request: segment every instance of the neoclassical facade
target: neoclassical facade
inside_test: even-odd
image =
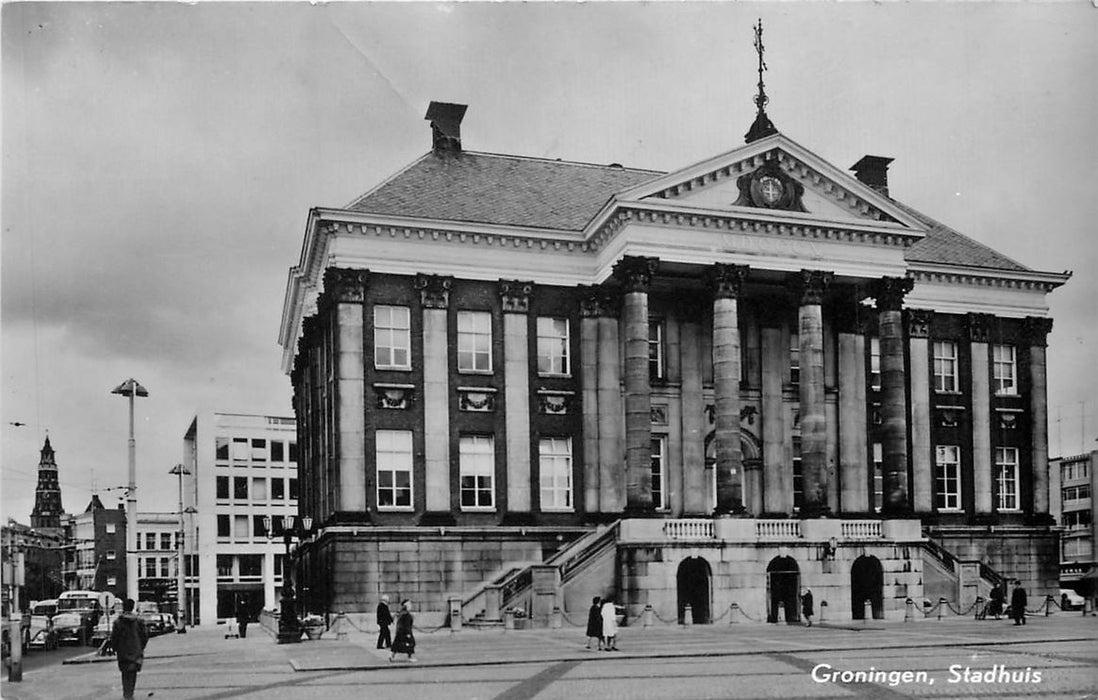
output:
[[[714,618],[731,604],[775,618],[797,614],[787,603],[803,584],[822,590],[853,616],[902,613],[907,599],[934,594],[969,600],[1001,577],[1023,579],[1034,593],[1056,588],[1056,533],[1050,529],[1047,471],[1046,340],[1051,327],[1046,296],[1068,276],[1032,270],[892,199],[887,188],[888,158],[867,155],[846,173],[774,129],[762,110],[744,146],[670,173],[465,151],[459,133],[465,106],[432,103],[429,113],[433,150],[345,208],[311,210],[300,261],[289,273],[280,339],[295,392],[302,508],[319,527],[300,551],[299,574],[332,610],[365,611],[381,592],[416,597],[426,609],[493,616],[500,603],[570,610],[590,592],[614,591],[629,607]]]

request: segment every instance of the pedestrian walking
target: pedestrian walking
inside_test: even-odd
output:
[[[1025,589],[1023,588],[1020,580],[1015,582],[1015,587],[1012,592],[1011,599],[1011,615],[1014,620],[1014,625],[1026,625],[1026,615],[1027,595]]]
[[[617,651],[616,643],[616,639],[618,628],[616,617],[616,609],[612,597],[607,597],[602,600],[601,613],[602,634],[604,639],[604,649],[608,651]]]
[[[379,634],[377,642],[377,649],[382,649],[392,647],[392,642],[390,634],[390,626],[394,622],[389,607],[389,595],[382,595],[381,599],[377,607],[376,620],[379,627]]]
[[[111,643],[116,655],[118,667],[121,673],[123,700],[133,700],[137,676],[143,664],[143,654],[148,638],[148,634],[143,620],[133,612],[136,604],[132,598],[126,598],[123,604],[123,613],[113,622],[111,634]]]
[[[591,639],[594,638],[598,641],[598,650],[603,650],[603,628],[601,612],[600,597],[596,596],[592,600],[592,605],[589,611],[586,632],[587,641],[586,648],[591,649]]]
[[[990,594],[990,600],[988,612],[994,616],[994,619],[999,620],[1003,610],[1003,606],[1005,599],[1004,584],[996,584]]]
[[[243,596],[238,596],[236,603],[236,609],[235,613],[238,629],[239,638],[246,638],[247,627],[249,622],[249,619],[247,599]]]
[[[415,662],[415,640],[413,632],[414,619],[411,613],[411,601],[406,599],[401,602],[400,610],[396,620],[395,636],[391,646],[390,662],[394,660],[397,653],[407,653],[409,662]]]
[[[810,589],[806,587],[803,591],[801,599],[802,605],[802,615],[805,620],[805,626],[810,627],[812,626],[812,618],[814,614],[814,602],[813,595]]]

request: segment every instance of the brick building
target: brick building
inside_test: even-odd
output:
[[[511,606],[543,620],[555,606],[578,616],[591,594],[613,593],[634,616],[650,604],[659,615],[719,620],[732,607],[774,620],[796,618],[798,590],[807,585],[841,617],[902,615],[908,599],[941,594],[965,606],[1003,578],[1020,578],[1034,595],[1056,589],[1057,533],[1050,525],[1047,471],[1046,338],[1051,326],[1045,297],[1069,276],[1030,269],[895,200],[887,187],[888,158],[865,156],[847,173],[777,131],[761,108],[743,146],[668,173],[464,150],[460,130],[466,106],[432,102],[428,110],[433,150],[345,207],[310,210],[300,262],[290,270],[280,335],[286,372],[292,379],[300,449],[301,513],[311,515],[319,531],[301,550],[299,574],[332,611],[368,612],[381,593],[414,598],[425,611],[494,619]]]

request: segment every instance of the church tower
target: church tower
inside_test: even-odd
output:
[[[43,528],[61,528],[61,516],[63,512],[57,466],[54,451],[47,436],[42,450],[38,471],[35,505],[31,515],[31,527],[36,529]]]

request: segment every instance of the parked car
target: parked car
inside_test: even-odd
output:
[[[170,613],[150,612],[141,615],[150,636],[155,636],[168,633],[175,631],[175,625],[174,618]]]
[[[1060,599],[1060,605],[1063,610],[1081,610],[1085,604],[1085,599],[1073,590],[1069,589],[1059,589]]]

